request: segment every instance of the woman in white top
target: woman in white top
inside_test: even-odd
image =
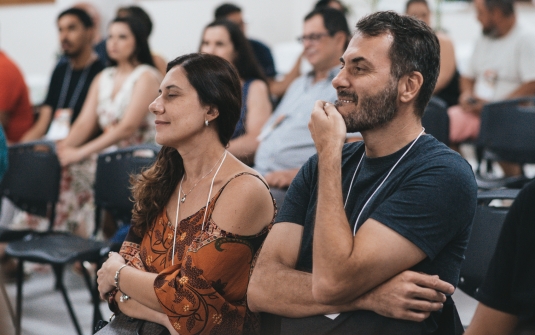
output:
[[[92,83],[80,114],[72,126],[67,137],[57,144],[57,154],[63,168],[60,198],[56,211],[55,229],[66,229],[84,236],[92,231],[94,213],[92,188],[95,170],[96,154],[106,149],[129,146],[137,144],[154,142],[154,128],[153,115],[149,114],[148,105],[157,97],[161,76],[154,66],[147,40],[146,30],[140,22],[130,17],[114,19],[110,25],[106,46],[111,65],[96,76]]]

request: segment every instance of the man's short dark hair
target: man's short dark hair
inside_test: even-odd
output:
[[[514,14],[514,0],[485,0],[485,4],[488,10],[500,9],[499,10],[505,15],[503,16],[509,16]]]
[[[341,31],[349,38],[350,33],[347,21],[345,15],[341,11],[328,7],[322,7],[317,9],[316,9],[306,15],[304,21],[307,21],[313,17],[317,15],[321,15],[323,19],[324,25],[330,36],[334,36],[337,32]],[[343,48],[347,47],[347,42],[346,44]]]
[[[407,75],[415,71],[420,72],[423,77],[423,83],[415,102],[415,111],[418,116],[423,116],[425,108],[434,90],[440,69],[440,46],[437,38],[433,31],[423,22],[410,16],[400,15],[392,11],[384,11],[371,14],[359,20],[356,26],[356,34],[361,34],[365,36],[374,37],[389,33],[393,38],[389,53],[389,57],[391,61],[391,73],[393,77],[399,80],[402,76]]]
[[[349,14],[349,10],[347,6],[343,4],[340,0],[318,0],[314,6],[314,9],[324,8],[325,7],[329,7],[329,4],[332,2],[337,2],[342,8],[342,10],[341,10],[345,15]]]
[[[229,3],[225,3],[217,7],[215,11],[214,16],[216,20],[225,18],[229,15],[236,13],[241,13],[241,8],[233,4]]]
[[[57,20],[58,22],[63,16],[68,15],[73,15],[77,17],[81,22],[83,24],[85,28],[90,28],[94,26],[94,23],[92,19],[87,12],[79,8],[70,8],[66,10],[65,10],[58,15]]]

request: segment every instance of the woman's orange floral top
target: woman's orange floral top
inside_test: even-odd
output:
[[[229,180],[210,201],[207,208],[203,207],[194,214],[180,221],[177,227],[174,264],[172,266],[174,230],[174,226],[167,217],[165,208],[142,239],[136,236],[131,230],[121,249],[121,255],[134,267],[141,270],[159,274],[154,283],[154,289],[163,310],[167,315],[175,329],[181,334],[258,334],[259,323],[255,315],[248,310],[246,303],[246,293],[253,262],[273,222],[259,233],[253,236],[243,236],[230,233],[219,228],[212,218],[212,213],[219,197],[230,181],[245,174],[256,176],[248,173],[239,173]],[[206,224],[201,232],[205,211],[207,209]],[[274,202],[274,218],[276,210]]]

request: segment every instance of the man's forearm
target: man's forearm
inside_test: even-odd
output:
[[[357,308],[349,304],[337,306],[327,305],[322,304],[315,301],[312,295],[312,274],[288,268],[281,264],[276,264],[266,265],[258,264],[252,277],[248,292],[248,304],[250,309],[254,312],[266,312],[291,318],[297,318],[336,313],[345,311],[356,310]]]
[[[531,96],[535,95],[535,81],[530,81],[532,82],[525,83],[523,84],[510,94],[508,96],[509,99],[517,98],[522,97]]]
[[[345,284],[340,282],[340,278],[347,278],[346,267],[339,264],[346,264],[350,258],[353,250],[353,236],[343,205],[341,178],[341,153],[328,152],[319,157],[318,167],[319,171],[319,177],[318,198],[314,231],[313,254],[314,263],[313,268],[313,293],[315,298],[324,302],[322,296],[326,295],[332,297],[331,289],[336,290],[336,286]]]

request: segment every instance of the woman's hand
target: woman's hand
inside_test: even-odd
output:
[[[103,263],[102,267],[98,270],[97,275],[98,290],[102,299],[106,299],[106,294],[111,291],[115,288],[115,273],[120,267],[126,263],[124,258],[119,254],[114,252],[110,252],[109,257],[107,261]]]
[[[56,149],[58,158],[62,167],[75,163],[79,162],[85,158],[85,156],[80,148],[76,148],[60,144],[55,147]]]

